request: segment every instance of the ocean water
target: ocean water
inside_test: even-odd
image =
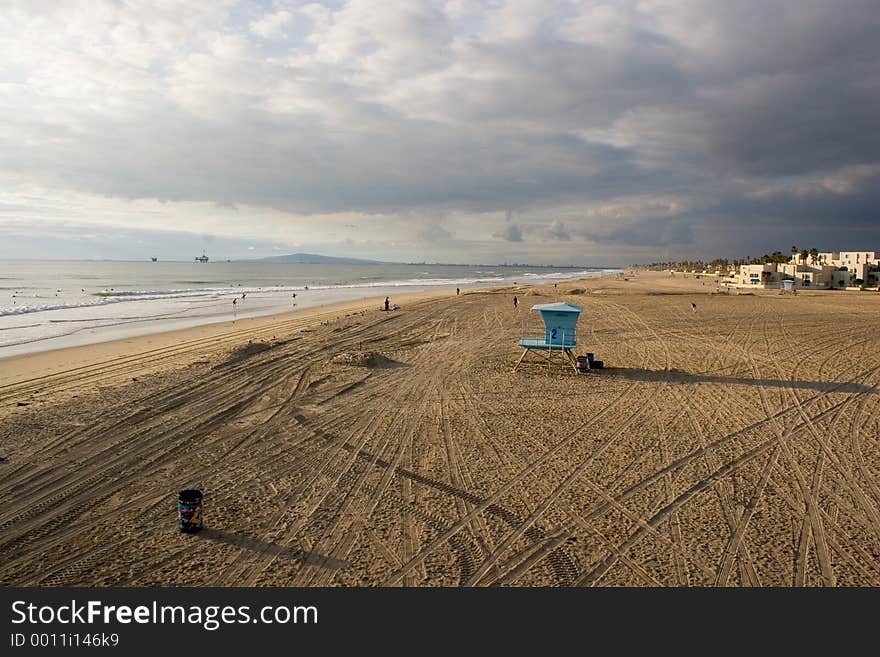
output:
[[[394,295],[443,287],[451,289],[593,277],[615,270],[575,268],[479,267],[452,265],[319,265],[230,262],[16,261],[0,261],[0,358],[23,353],[91,343],[247,317],[253,317],[336,302],[388,295],[394,303]]]

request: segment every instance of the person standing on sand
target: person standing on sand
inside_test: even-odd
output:
[[[695,303],[691,303],[692,309],[693,312],[696,313],[696,305]]]
[[[384,301],[384,309],[385,311],[389,311],[389,307],[390,303],[389,301],[389,297],[386,296],[385,300]]]
[[[517,296],[514,296],[513,301],[515,311],[516,310],[518,306],[518,300]]]
[[[458,296],[460,293],[460,289],[458,288],[456,288],[456,295]]]

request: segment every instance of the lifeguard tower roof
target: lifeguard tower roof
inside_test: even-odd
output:
[[[576,327],[582,307],[565,302],[539,304],[532,306],[532,310],[539,311],[545,327],[545,334],[544,341],[540,343],[540,346],[552,345],[566,347],[575,346],[575,339]],[[524,342],[520,341],[521,346],[527,346]]]
[[[565,302],[556,302],[558,303],[538,304],[532,306],[531,310],[535,310],[544,312],[548,311],[557,312],[568,312],[579,313],[583,311],[583,308],[579,306]]]

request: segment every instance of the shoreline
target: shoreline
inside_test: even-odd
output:
[[[80,272],[73,277],[77,284],[65,285],[54,282],[59,273],[45,280],[37,278],[48,274],[24,272],[20,277],[23,288],[14,292],[10,300],[0,299],[0,360],[20,355],[107,342],[247,318],[267,317],[290,311],[351,301],[364,301],[379,296],[397,298],[406,295],[459,289],[463,290],[517,284],[517,276],[510,279],[497,277],[495,272],[469,271],[464,274],[437,270],[433,278],[424,278],[428,271],[364,272],[373,275],[356,277],[345,269],[315,281],[302,272],[287,272],[288,278],[280,282],[248,272],[240,272],[246,285],[221,282],[215,274],[192,281],[176,272],[172,282],[167,273],[160,276],[139,272],[136,286],[130,282],[114,293],[110,286],[121,274],[106,271],[97,284]],[[573,272],[554,272],[552,276],[568,280],[605,274],[606,270],[593,269]],[[539,283],[545,275],[524,271],[522,281]],[[101,293],[94,292],[97,286],[103,289]]]
[[[355,315],[381,311],[384,295],[339,301],[271,314],[216,322],[90,343],[67,346],[0,357],[0,417],[21,402],[19,410],[67,401],[84,391],[83,379],[89,378],[92,388],[105,389],[191,367],[253,341],[272,341],[277,337],[313,331],[315,327]],[[461,288],[461,297],[476,294],[518,294],[521,298],[533,291],[542,289],[547,293],[565,294],[563,290],[552,287],[561,283],[567,287],[582,287],[601,282],[616,286],[620,281],[615,273],[604,273],[591,277]],[[455,287],[437,286],[429,289],[394,295],[393,300],[404,310],[423,301],[456,298]]]
[[[362,297],[306,306],[298,309],[262,314],[230,320],[210,321],[177,328],[170,328],[118,337],[108,337],[85,343],[63,344],[65,336],[47,338],[48,341],[62,341],[62,345],[4,354],[3,349],[16,351],[17,345],[0,348],[0,398],[4,388],[83,367],[94,366],[103,362],[115,362],[122,358],[135,358],[153,351],[163,351],[181,344],[180,352],[203,354],[216,350],[216,344],[210,343],[198,348],[203,341],[220,340],[225,345],[235,345],[248,334],[256,332],[260,336],[279,324],[278,330],[286,330],[288,322],[297,325],[293,328],[304,328],[318,321],[337,319],[340,313],[351,314],[379,308],[387,293],[375,296]],[[585,284],[591,281],[613,280],[617,274],[605,272],[592,277],[563,279],[557,281],[509,282],[486,285],[461,287],[461,294],[490,292],[494,290],[521,290],[561,283],[566,284]],[[404,304],[451,295],[455,296],[455,284],[434,286],[416,291],[394,294],[392,303]],[[144,367],[151,373],[170,369],[145,363]],[[175,362],[179,366],[183,366],[199,358],[183,358],[181,353],[181,359]]]
[[[0,261],[0,268],[6,281],[0,292],[0,359],[37,352],[97,343],[188,328],[204,324],[279,314],[291,310],[388,295],[396,299],[399,295],[455,288],[470,289],[549,277],[574,278],[596,275],[606,270],[592,268],[564,270],[485,271],[468,266],[442,267],[406,265],[359,267],[317,267],[305,265],[274,265],[262,268],[193,268],[170,262],[168,267],[102,264],[88,265],[50,261],[46,268],[32,264],[19,270]]]
[[[187,366],[207,354],[234,347],[249,338],[272,339],[272,331],[307,330],[314,325],[373,310],[379,311],[384,295],[352,299],[233,320],[225,320],[93,342],[0,356],[0,398],[3,389],[73,370],[113,363],[121,359],[143,358],[153,352],[175,349],[176,359],[171,364],[143,362],[141,374],[151,374]],[[618,289],[627,288],[629,293],[653,295],[673,294],[714,295],[695,278],[687,283],[680,278],[672,279],[659,272],[637,269],[633,279],[606,272],[594,277],[462,288],[461,295],[494,293],[527,294],[532,290],[544,290],[549,293],[565,294],[563,290],[551,287],[554,283],[569,286],[588,286],[601,281],[604,285],[597,293],[617,293]],[[394,302],[403,305],[455,295],[454,287],[439,286],[430,289],[394,295]],[[731,296],[777,296],[778,290],[751,289],[743,291],[738,290]],[[816,290],[803,291],[804,296],[838,296],[839,290]]]
[[[318,323],[361,312],[380,309],[384,295],[336,302],[254,317],[205,323],[192,326],[78,345],[0,356],[0,389],[29,382],[72,370],[114,362],[126,358],[140,358],[153,352],[176,349],[173,368],[164,367],[159,363],[144,362],[142,374],[150,374],[188,365],[208,353],[216,352],[222,345],[231,348],[252,334],[263,338],[274,329],[278,331],[309,327]],[[439,288],[435,290],[408,293],[394,296],[399,305],[450,295],[447,288]],[[467,291],[480,290],[485,288],[472,288]]]
[[[225,320],[93,342],[0,356],[0,397],[3,389],[80,368],[92,367],[125,359],[141,358],[155,351],[177,350],[176,359],[169,368],[166,364],[144,362],[142,374],[151,374],[186,366],[203,356],[223,348],[232,348],[252,335],[262,339],[271,338],[273,327],[279,331],[305,328],[352,314],[378,309],[386,295],[330,302],[326,304],[232,320]],[[674,288],[678,294],[710,294],[695,278],[689,286],[681,279],[672,279],[650,270],[639,270],[635,281],[609,273],[593,277],[555,281],[570,286],[582,286],[601,281],[616,289],[627,283],[626,288],[639,287],[650,281],[651,287],[644,294],[664,294],[667,288]],[[490,285],[463,289],[462,294],[501,292],[527,294],[529,290],[545,288],[556,293],[550,281],[505,285]],[[407,304],[454,295],[454,288],[438,287],[432,289],[395,295],[395,304]],[[773,291],[749,290],[744,293],[766,295]],[[825,290],[810,290],[809,295],[817,295]]]
[[[232,310],[218,313],[189,315],[175,312],[156,316],[109,318],[94,320],[108,323],[84,326],[67,333],[46,336],[0,346],[0,362],[6,359],[33,354],[101,344],[186,330],[211,325],[229,324],[246,320],[259,320],[289,313],[329,307],[354,302],[366,303],[370,300],[387,296],[400,297],[450,290],[448,284],[428,287],[415,286],[406,292],[380,287],[369,289],[370,295],[343,295],[333,294],[317,300],[304,297],[299,300],[295,309],[278,305],[253,309],[240,308],[237,318]],[[84,322],[89,320],[53,320],[51,322]],[[327,290],[323,289],[319,291],[337,293],[337,289]],[[15,330],[14,326],[0,330]],[[17,315],[24,318],[30,313]]]

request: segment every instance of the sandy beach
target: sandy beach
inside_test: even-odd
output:
[[[716,294],[714,283],[641,271],[625,280],[611,277],[547,284],[394,297],[402,310],[382,313],[376,299],[0,360],[0,585],[165,586],[492,586],[880,586],[880,359],[876,331],[880,294],[837,292]],[[530,305],[555,301],[582,304],[577,353],[594,352],[607,369],[578,375],[568,366],[528,359],[513,373],[523,321],[541,325]],[[203,489],[206,529],[191,536],[176,528],[177,490]]]

